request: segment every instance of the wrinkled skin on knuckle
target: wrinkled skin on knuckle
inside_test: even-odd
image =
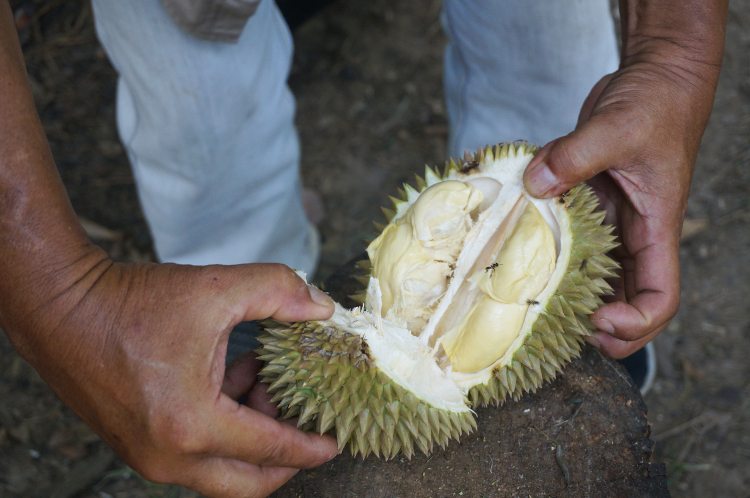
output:
[[[666,326],[676,315],[679,309],[681,297],[679,291],[679,281],[678,283],[676,291],[671,293],[668,297],[668,302],[665,308],[666,320],[663,325]]]
[[[554,148],[555,154],[550,154],[547,159],[550,169],[559,177],[567,178],[572,175],[577,176],[577,170],[585,163],[578,154],[577,148],[573,148],[565,141],[560,141],[555,144]]]
[[[285,265],[279,264],[276,266],[276,270],[285,287],[289,287],[295,289],[297,292],[304,291],[306,292],[306,286],[302,280],[296,274],[291,268]]]
[[[171,412],[161,411],[151,417],[149,428],[149,432],[155,448],[166,455],[170,455],[174,458],[186,458],[204,452],[207,448],[207,439],[205,430],[201,424],[192,420],[192,417],[188,417],[190,410],[175,408]]]
[[[270,283],[271,286],[279,290],[284,289],[294,289],[295,286],[301,288],[305,286],[302,281],[291,268],[283,264],[277,263],[265,263],[257,266],[258,276],[260,281]]]
[[[199,430],[190,424],[183,424],[185,425],[175,426],[170,432],[168,438],[169,446],[176,455],[187,457],[201,453],[207,448],[202,433],[203,431]]]
[[[282,429],[280,425],[278,428],[270,429],[268,432],[267,440],[270,441],[269,445],[260,450],[259,459],[259,465],[275,465],[279,462],[287,462],[292,455],[293,450],[287,443],[287,439],[282,436]]]
[[[177,478],[170,462],[167,462],[161,455],[155,454],[144,455],[140,454],[135,461],[127,461],[128,465],[146,480],[158,484],[174,484]]]
[[[200,466],[200,472],[186,472],[180,484],[203,495],[217,498],[243,496],[236,493],[236,486],[232,481],[232,474],[226,466],[230,464],[222,459],[214,459],[210,460],[203,460]]]

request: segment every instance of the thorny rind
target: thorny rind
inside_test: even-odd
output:
[[[270,384],[267,391],[275,395],[271,401],[277,403],[285,418],[299,417],[298,427],[322,433],[334,431],[341,451],[348,442],[353,456],[360,452],[365,458],[371,451],[388,459],[394,457],[401,451],[410,459],[417,448],[427,455],[436,443],[444,448],[450,440],[472,432],[477,426],[472,412],[448,412],[431,407],[396,383],[375,367],[365,341],[356,335],[309,323],[290,324],[271,320],[262,323],[267,333],[258,337],[262,345],[259,359],[269,362],[261,373],[262,381]],[[302,343],[307,344],[305,353],[295,350],[293,346]],[[322,391],[334,393],[327,397],[322,396]]]
[[[287,324],[267,322],[268,334],[259,338],[263,344],[259,357],[270,364],[261,372],[286,418],[299,416],[299,426],[322,433],[334,429],[341,449],[348,440],[353,454],[383,453],[387,459],[402,451],[410,458],[415,445],[428,454],[435,441],[443,447],[450,438],[471,430],[475,423],[472,412],[457,414],[432,407],[396,383],[377,368],[365,343],[354,334],[315,324]],[[554,296],[548,299],[522,344],[502,366],[495,367],[487,383],[471,387],[466,395],[470,406],[499,404],[509,397],[517,400],[525,392],[534,392],[545,382],[553,379],[562,366],[579,355],[584,339],[594,329],[587,317],[603,303],[600,296],[613,293],[605,278],[614,277],[617,264],[604,254],[616,246],[611,227],[601,225],[605,214],[597,211],[598,201],[590,187],[581,184],[561,196],[572,235],[572,248],[565,273]],[[389,223],[403,204],[433,183],[460,169],[452,158],[446,164],[445,174],[441,176],[429,167],[424,180],[417,178],[418,190],[408,185],[400,191],[401,199],[392,198],[395,210],[385,210]],[[472,157],[465,158],[464,165],[476,161],[480,167],[484,160],[528,153],[528,144],[502,144],[481,150]],[[369,260],[358,263],[369,275],[373,268]],[[365,291],[351,298],[364,303]],[[370,277],[359,277],[359,281],[366,286]],[[484,271],[494,272],[496,266],[490,265]],[[382,413],[391,413],[387,421]],[[328,397],[319,395],[324,390]],[[539,303],[532,299],[529,305]]]

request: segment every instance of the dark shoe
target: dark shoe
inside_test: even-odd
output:
[[[617,361],[627,370],[636,385],[643,396],[652,388],[656,373],[656,357],[653,343],[648,343],[646,346],[627,357]]]

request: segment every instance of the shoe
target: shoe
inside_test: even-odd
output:
[[[617,361],[626,369],[643,396],[647,394],[653,385],[656,374],[656,358],[655,349],[653,343],[648,343],[646,346],[627,357]]]
[[[325,208],[321,196],[315,190],[307,188],[302,188],[302,198],[303,208],[308,221],[316,226],[320,226],[325,219]]]
[[[310,266],[302,269],[306,273],[309,283],[316,274],[320,260],[321,252],[321,236],[319,231],[315,225],[311,223],[308,223],[308,232],[305,247],[306,252],[310,257]]]

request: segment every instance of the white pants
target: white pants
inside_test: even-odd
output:
[[[594,84],[604,75],[617,70],[619,62],[613,22],[607,0],[444,0],[443,24],[450,41],[445,54],[444,80],[447,108],[450,122],[449,154],[454,157],[490,144],[522,139],[541,146],[574,130],[582,103]]]
[[[292,56],[292,37],[273,1],[263,0],[236,45],[200,40],[184,33],[175,25],[158,0],[93,0],[97,34],[120,75],[117,94],[117,124],[135,174],[139,196],[160,260],[190,264],[280,262],[313,274],[318,254],[300,199],[299,146],[294,126],[294,99],[286,84]],[[541,144],[572,131],[585,96],[600,77],[618,68],[613,25],[605,0],[445,0],[444,22],[450,41],[445,58],[445,89],[451,129],[449,152],[454,156],[493,143],[523,138]]]
[[[295,101],[285,82],[290,68],[293,46],[290,33],[274,2],[264,1],[250,21],[236,45],[199,40],[180,31],[157,0],[93,0],[98,35],[120,76],[117,91],[117,124],[132,166],[142,207],[152,233],[158,258],[162,261],[201,265],[217,263],[278,262],[312,273],[317,262],[317,252],[302,205],[299,171],[299,144],[294,125]]]

